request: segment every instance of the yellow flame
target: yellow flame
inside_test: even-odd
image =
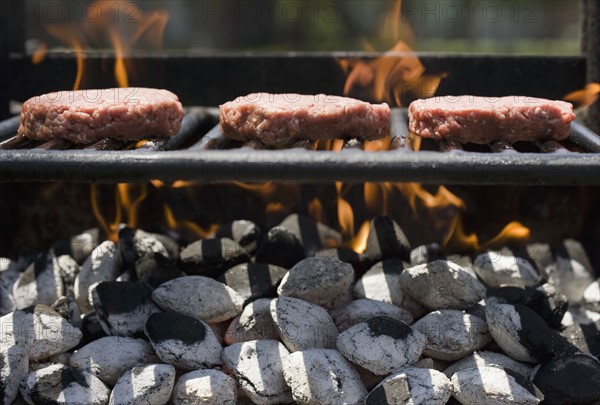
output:
[[[600,94],[600,83],[588,83],[584,89],[578,90],[570,93],[565,96],[564,100],[571,102],[580,106],[588,106],[593,104],[597,101]]]
[[[351,240],[349,245],[351,249],[353,249],[356,253],[361,254],[365,252],[370,226],[370,221],[364,221],[359,230],[356,236]]]
[[[39,64],[45,59],[47,52],[47,45],[45,42],[41,42],[39,46],[34,52],[32,56],[32,63],[35,64]]]

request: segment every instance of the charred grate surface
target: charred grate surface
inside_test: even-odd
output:
[[[298,141],[284,149],[272,150],[257,141],[239,142],[226,139],[219,128],[217,110],[213,108],[187,108],[181,132],[170,139],[156,139],[143,143],[107,139],[90,146],[75,145],[58,139],[42,143],[20,138],[15,135],[19,122],[18,116],[0,122],[0,174],[2,181],[39,181],[52,180],[122,182],[144,182],[155,178],[166,181],[191,180],[202,182],[238,181],[271,181],[318,182],[343,181],[415,181],[424,183],[471,184],[539,184],[572,185],[600,184],[600,137],[580,123],[572,122],[572,134],[564,141],[506,143],[501,141],[486,145],[462,144],[452,141],[436,142],[429,139],[411,138],[408,130],[406,109],[393,109],[389,144],[384,141],[384,151],[373,152],[373,143],[355,139],[316,142]]]

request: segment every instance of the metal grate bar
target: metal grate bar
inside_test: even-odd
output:
[[[195,144],[188,149],[191,150],[201,150],[222,149],[229,141],[223,134],[220,127],[220,124],[217,124],[205,135]]]
[[[596,153],[600,153],[600,136],[599,136],[587,127],[576,120],[571,123],[571,134],[568,139],[572,141],[582,148],[585,152]]]
[[[492,152],[499,153],[517,153],[517,152],[510,143],[506,141],[501,140],[493,143],[489,145],[490,148]]]
[[[42,144],[35,148],[37,149],[48,150],[64,150],[73,148],[73,144],[70,142],[59,138],[55,138]]]
[[[20,116],[15,116],[0,122],[0,141],[2,141],[14,136],[15,136],[20,124]]]
[[[542,142],[534,142],[535,145],[539,147],[542,152],[547,153],[571,153],[571,152],[559,143],[557,141],[551,140],[550,141]]]
[[[462,151],[463,151],[463,146],[458,141],[454,140],[444,140],[446,141],[441,141],[439,144],[439,148],[440,152]]]

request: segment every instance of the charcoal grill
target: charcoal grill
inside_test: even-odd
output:
[[[178,180],[192,180],[202,183],[233,181],[251,182],[266,181],[288,181],[304,183],[386,181],[432,184],[455,184],[600,185],[600,136],[579,122],[572,124],[572,133],[566,142],[529,143],[510,145],[500,143],[480,147],[424,142],[419,152],[412,151],[406,121],[406,109],[393,109],[391,150],[383,152],[365,152],[357,140],[346,141],[340,152],[314,150],[314,144],[300,142],[287,150],[266,150],[258,143],[236,144],[224,139],[217,124],[216,106],[235,97],[257,91],[342,94],[345,76],[338,62],[340,58],[370,60],[384,56],[379,53],[341,53],[207,54],[189,53],[182,55],[133,54],[128,58],[138,69],[138,78],[130,85],[166,88],[176,93],[188,108],[181,133],[168,141],[156,141],[139,148],[113,141],[105,141],[87,148],[77,148],[60,140],[42,144],[24,142],[16,138],[17,116],[0,122],[0,181],[142,182],[157,179],[167,182]],[[436,95],[461,94],[496,96],[517,94],[557,99],[572,91],[584,88],[588,81],[597,81],[598,57],[595,46],[599,37],[597,19],[584,12],[584,39],[582,46],[585,56],[557,57],[417,54],[429,74],[447,74]],[[8,59],[9,75],[1,77],[0,114],[6,115],[8,100],[23,100],[36,95],[71,87],[77,66],[72,54],[50,53],[41,65],[33,65],[24,50],[5,40],[1,42],[0,57]],[[93,80],[87,88],[113,87],[111,68],[114,64],[114,55],[95,53],[86,55],[86,68]],[[22,35],[10,24],[5,24],[7,38]],[[585,5],[596,7],[595,2],[586,0]]]

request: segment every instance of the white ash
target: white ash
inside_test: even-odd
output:
[[[486,318],[490,332],[498,346],[507,354],[514,359],[525,362],[537,363],[553,355],[550,351],[551,345],[551,331],[543,319],[532,310],[523,305],[495,304],[486,306]]]
[[[410,253],[412,249],[408,239],[398,224],[390,218],[385,216],[374,217],[371,221],[369,232],[366,243],[366,248],[364,254],[371,262],[375,262],[398,257],[406,260],[410,260]]]
[[[351,286],[354,280],[354,268],[349,264],[329,257],[311,257],[303,260],[294,265],[283,278],[277,290],[279,297],[295,297],[329,309],[339,308],[348,303],[352,299]]]
[[[0,343],[0,405],[9,405],[13,403],[19,391],[19,383],[28,373],[28,355],[25,349],[19,345],[6,343],[3,339]]]
[[[386,378],[367,395],[365,405],[378,405],[413,404],[444,405],[450,398],[452,394],[453,388],[451,381],[442,373],[435,370],[411,367],[399,370]]]
[[[462,255],[458,254],[454,254],[446,257],[445,259],[456,264],[462,268],[469,273],[476,277],[476,273],[474,269],[474,265],[472,260],[470,256]]]
[[[68,290],[73,290],[76,277],[80,271],[80,266],[71,256],[67,255],[62,255],[57,257],[57,262],[59,269],[60,274],[65,285]]]
[[[89,373],[59,364],[55,364],[31,373],[21,381],[20,387],[20,391],[25,401],[30,405],[43,404],[73,404],[106,405],[109,399],[110,390],[97,378]]]
[[[305,215],[291,214],[282,221],[279,226],[287,229],[297,237],[303,247],[307,257],[315,255],[317,251],[322,250],[325,246],[332,245],[339,246],[343,243],[341,234],[332,228],[322,223],[316,221]]]
[[[589,310],[600,313],[600,278],[599,278],[588,286],[584,292],[583,297],[582,304]]]
[[[288,271],[281,267],[273,265],[257,263],[242,263],[227,270],[219,280],[237,292],[242,298],[245,304],[257,299],[276,295],[277,287]]]
[[[121,224],[119,232],[119,241],[118,246],[123,262],[130,264],[135,263],[139,258],[156,253],[160,254],[169,259],[169,253],[168,251],[157,235],[143,231],[143,230],[131,228],[125,225]]]
[[[485,288],[477,279],[455,263],[443,259],[433,262],[406,269],[400,274],[400,286],[416,300],[430,309],[467,309],[485,297]]]
[[[215,367],[221,365],[222,347],[212,330],[207,324],[198,319],[175,313],[158,313],[151,316],[146,325],[145,332],[159,358],[166,363],[171,364],[183,370],[190,370]]]
[[[263,298],[252,302],[246,305],[240,315],[232,320],[224,336],[224,342],[229,345],[235,343],[254,340],[267,339],[279,340],[279,333],[273,321],[270,311],[270,307],[271,299]]]
[[[84,346],[71,355],[70,360],[70,365],[93,374],[107,384],[113,386],[124,372],[136,366],[154,363],[158,360],[154,353],[152,346],[146,340],[124,337],[108,336],[96,340]]]
[[[30,360],[39,360],[64,352],[76,346],[80,341],[82,337],[81,331],[73,326],[50,307],[43,305],[38,305],[15,311],[0,318],[0,332],[2,333],[0,342],[4,344],[12,344],[21,345],[26,351]]]
[[[483,367],[466,369],[459,371],[453,375],[451,380],[454,388],[453,396],[462,404],[474,404],[497,405],[513,404],[524,405],[538,405],[544,397],[524,379],[519,379],[512,375],[502,368],[486,366]]]
[[[97,228],[93,228],[80,233],[82,234],[75,235],[68,239],[59,241],[53,246],[52,250],[57,256],[68,255],[72,257],[78,264],[82,264],[97,246],[98,246],[100,238],[100,230]]]
[[[145,404],[160,405],[165,405],[169,401],[174,387],[175,379],[175,369],[172,365],[158,364],[143,365],[145,366],[134,367],[123,374],[114,387],[110,396],[109,405],[116,405]]]
[[[283,362],[283,370],[286,383],[290,387],[294,401],[301,405],[334,405],[338,404],[355,405],[363,404],[367,392],[362,383],[358,374],[347,360],[337,350],[321,349],[311,349],[313,350],[300,351],[290,354]]]
[[[378,375],[386,375],[401,368],[416,362],[422,353],[426,343],[425,336],[398,320],[385,316],[379,316],[357,324],[342,332],[337,339],[337,348],[345,357],[354,363]]]
[[[104,281],[113,281],[121,274],[121,259],[116,246],[112,241],[105,241],[95,248],[91,255],[87,258],[75,280],[74,290],[75,298],[81,310],[84,314],[93,309],[89,299],[90,287],[95,284]]]
[[[70,352],[64,352],[44,359],[38,360],[34,360],[29,362],[29,372],[36,371],[54,364],[62,364],[66,366],[69,366],[69,361],[71,354]]]
[[[4,287],[0,285],[0,316],[5,315],[15,310],[15,303],[11,292],[7,291]]]
[[[291,352],[316,348],[335,348],[336,340],[338,336],[338,331],[335,324],[326,310],[321,307],[296,298],[288,297],[282,297],[277,299],[272,300],[270,306],[270,312],[276,327],[284,344]]]
[[[94,307],[101,325],[104,330],[108,335],[123,336],[127,336],[131,337],[143,331],[147,320],[152,314],[160,311],[151,299],[152,291],[150,287],[144,284],[135,282],[118,282],[105,282],[99,283],[96,287],[91,290]]]
[[[512,255],[505,251],[489,251],[476,256],[474,263],[474,268],[477,274],[488,287],[510,286],[525,287],[533,287],[539,285],[542,280],[542,278],[537,270],[529,261],[524,258]]]
[[[575,324],[589,325],[596,322],[600,321],[600,313],[593,311],[587,310],[586,308],[578,307],[570,307],[563,317],[561,324],[564,328]]]
[[[282,364],[289,355],[287,349],[279,342],[275,340],[257,340],[248,342],[237,343],[225,348],[223,352],[223,362],[232,371],[240,386],[254,403],[264,405],[288,403],[292,402],[292,397],[290,389],[286,384],[283,374]]]
[[[444,374],[450,378],[456,372],[466,369],[488,366],[495,366],[511,370],[527,379],[529,379],[532,369],[531,365],[517,361],[501,353],[488,351],[478,351],[461,359],[454,363],[444,370]]]
[[[341,332],[358,323],[373,317],[385,315],[403,322],[409,325],[413,322],[413,317],[411,313],[404,309],[392,304],[381,301],[366,299],[359,299],[353,301],[347,305],[332,314],[334,320],[339,331]]]
[[[237,383],[233,378],[220,371],[211,369],[206,370],[197,370],[181,375],[177,381],[173,390],[171,401],[173,405],[237,405]]]
[[[427,312],[426,308],[415,300],[400,288],[400,276],[403,270],[409,266],[406,262],[398,259],[389,259],[375,264],[359,279],[354,288],[354,298],[365,298],[392,304],[409,311],[415,319],[420,317]]]
[[[443,258],[443,254],[442,249],[440,245],[436,243],[426,245],[422,245],[414,249],[410,253],[410,265],[414,266],[438,260]]]
[[[20,276],[14,285],[12,294],[16,309],[22,309],[33,305],[40,304],[51,305],[56,299],[64,294],[64,289],[59,267],[55,256],[51,254],[40,254],[36,259]]]
[[[163,310],[177,312],[201,319],[206,322],[221,322],[232,318],[239,314],[243,307],[243,299],[235,291],[224,284],[203,276],[187,276],[174,279],[160,285],[152,294],[152,298]]]
[[[475,351],[480,349],[490,342],[492,339],[485,321],[477,317],[458,310],[438,310],[430,313],[413,324],[412,327],[424,335],[427,339],[426,347],[423,352],[424,355],[436,359],[451,361],[457,360]]]
[[[556,289],[560,293],[564,294],[567,298],[570,305],[580,305],[584,293],[587,287],[595,281],[591,271],[582,264],[574,259],[558,256],[553,264],[552,264],[545,269],[549,276],[549,281]]]

